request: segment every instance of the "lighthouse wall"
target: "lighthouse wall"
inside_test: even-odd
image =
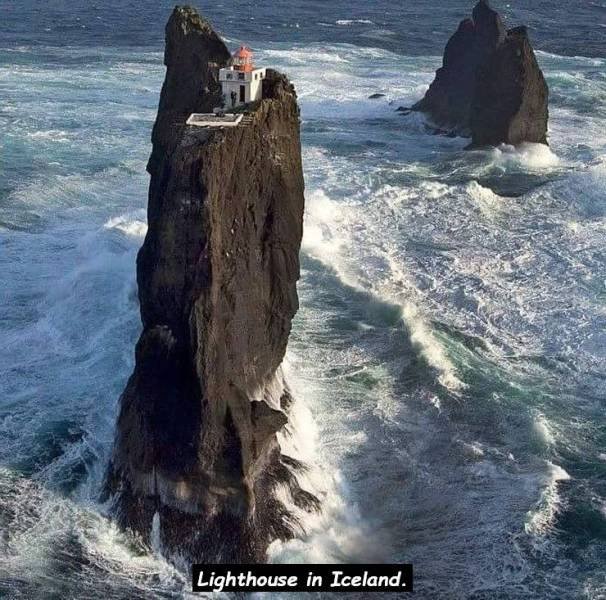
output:
[[[225,69],[221,69],[220,74],[220,81],[226,108],[232,107],[231,98],[231,92],[235,93],[237,98],[236,105],[243,104],[240,100],[240,86],[245,86],[245,94],[244,103],[256,102],[262,98],[263,81],[266,77],[267,69],[262,68],[247,72],[240,72],[235,70]],[[241,80],[240,76],[244,77]]]

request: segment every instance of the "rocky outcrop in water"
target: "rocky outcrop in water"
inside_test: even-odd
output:
[[[278,486],[289,490],[295,504],[308,510],[315,507],[316,499],[299,487],[295,473],[303,466],[282,453],[276,436],[287,429],[292,398],[281,369],[293,318],[298,308],[297,290],[304,197],[299,130],[299,112],[295,90],[284,76],[270,69],[264,82],[263,99],[250,108],[246,123],[229,129],[187,127],[183,123],[191,111],[207,111],[221,103],[216,74],[229,58],[228,50],[212,29],[193,9],[176,7],[168,23],[166,33],[166,75],[153,136],[153,151],[148,166],[150,178],[147,234],[136,263],[143,331],[136,348],[136,366],[120,401],[115,446],[105,487],[112,496],[118,521],[149,540],[155,515],[163,552],[199,561],[236,562],[263,561],[270,541],[292,537],[298,522],[275,494]]]
[[[502,142],[515,145],[526,142],[547,144],[548,114],[548,87],[538,64],[525,27],[520,27],[508,31],[507,36],[478,72],[476,87],[471,109],[472,146],[497,145]]]
[[[470,111],[474,95],[478,71],[506,36],[505,27],[499,15],[484,2],[479,2],[473,12],[473,19],[466,19],[461,22],[458,29],[448,42],[445,49],[442,67],[436,73],[436,77],[423,99],[415,105],[412,109],[428,113],[434,122],[440,127],[457,129],[464,133],[470,131]]]
[[[425,112],[438,127],[472,137],[472,146],[504,143],[517,144],[523,142],[547,143],[548,99],[548,87],[536,59],[525,28],[506,29],[500,15],[489,6],[487,0],[480,0],[474,8],[472,18],[463,20],[447,44],[442,65],[424,98],[413,106],[412,110]]]

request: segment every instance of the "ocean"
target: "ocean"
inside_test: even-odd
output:
[[[440,63],[444,45],[460,19],[469,15],[473,2],[304,2],[263,0],[197,4],[232,48],[243,42],[255,49],[257,62],[287,72],[297,88],[301,107],[306,200],[300,303],[285,364],[298,401],[294,436],[282,442],[312,465],[307,483],[321,494],[323,513],[305,520],[306,534],[291,542],[270,547],[273,562],[412,562],[417,599],[605,599],[606,587],[606,1],[596,0],[492,2],[511,26],[526,23],[550,88],[550,144],[465,152],[467,140],[433,135],[420,115],[401,116],[395,109],[421,98]],[[190,578],[167,563],[158,544],[150,549],[115,527],[97,496],[112,445],[118,398],[132,369],[140,326],[134,262],[145,233],[150,137],[163,77],[163,36],[172,3],[0,0],[0,595],[1,599],[190,598]]]

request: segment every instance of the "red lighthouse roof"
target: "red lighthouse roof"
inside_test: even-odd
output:
[[[248,47],[243,45],[233,54],[234,58],[252,58],[253,54],[252,50]]]
[[[251,49],[243,45],[232,55],[232,64],[236,70],[248,72],[252,71],[254,69],[253,62],[253,53]]]

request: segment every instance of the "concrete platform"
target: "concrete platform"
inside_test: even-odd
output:
[[[219,116],[213,113],[192,113],[185,123],[188,125],[202,127],[236,127],[241,121],[244,115],[240,114],[226,114],[222,116]]]

